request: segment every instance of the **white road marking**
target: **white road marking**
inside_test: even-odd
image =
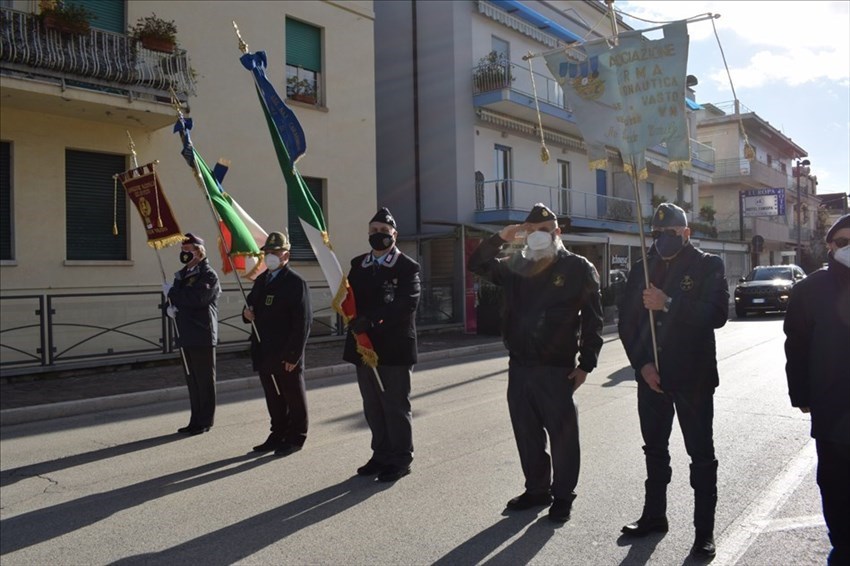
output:
[[[717,541],[717,554],[711,566],[731,566],[736,564],[760,534],[766,531],[771,523],[771,515],[784,503],[814,466],[817,458],[814,439],[810,439],[785,469],[766,489],[761,497],[753,501],[735,521],[727,527]]]
[[[822,514],[805,516],[792,517],[768,521],[763,526],[762,532],[765,533],[820,527],[825,527],[825,521]]]

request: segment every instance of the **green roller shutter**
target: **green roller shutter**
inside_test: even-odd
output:
[[[290,256],[292,260],[301,260],[310,261],[316,259],[292,202],[291,198],[288,198],[288,227],[291,245]],[[323,208],[322,190],[323,186],[322,179],[314,178],[304,177],[304,181],[320,208]]]
[[[83,7],[95,15],[94,19],[90,23],[91,26],[98,29],[123,34],[127,32],[127,28],[125,14],[125,4],[124,0],[65,0],[65,5],[75,5]]]
[[[317,72],[322,72],[321,62],[322,58],[321,49],[321,30],[314,26],[295,20],[286,18],[286,64],[301,67]]]
[[[119,182],[117,193],[117,218],[118,236],[113,235],[114,186],[113,175],[126,170],[126,158],[122,155],[105,154],[66,149],[66,259],[71,260],[127,260],[127,240],[126,201],[125,192]]]
[[[7,142],[0,142],[0,260],[9,260],[13,259],[12,248],[12,225],[11,202],[11,143]]]

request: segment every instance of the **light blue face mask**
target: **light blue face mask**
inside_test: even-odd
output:
[[[530,250],[539,251],[547,248],[553,243],[552,233],[545,231],[535,231],[528,235],[526,239],[526,243]]]

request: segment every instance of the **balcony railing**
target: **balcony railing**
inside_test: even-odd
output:
[[[756,160],[749,160],[742,158],[720,159],[715,162],[714,181],[723,180],[728,182],[734,179],[748,179],[752,182],[772,188],[790,188],[790,177],[777,166],[769,165]]]
[[[172,53],[164,53],[143,48],[141,44],[125,35],[94,29],[82,35],[67,34],[45,29],[34,14],[0,7],[0,64],[4,74],[30,78],[34,76],[47,77],[60,80],[65,83],[128,96],[167,97],[172,87],[180,99],[194,94],[193,72],[186,51],[177,49]]]
[[[536,86],[538,101],[571,111],[570,107],[566,105],[563,91],[560,85],[548,75],[535,72],[533,85],[529,68],[518,64],[505,61],[477,65],[473,70],[473,94],[477,94],[507,88],[532,97]]]
[[[542,202],[551,208],[556,214],[585,219],[630,222],[637,222],[636,212],[637,206],[635,200],[596,194],[577,189],[569,189],[508,179],[490,180],[477,185],[475,198],[476,210],[481,212],[507,209],[526,212],[531,210],[535,203]],[[651,202],[641,202],[641,211],[644,218],[651,217],[653,210]]]

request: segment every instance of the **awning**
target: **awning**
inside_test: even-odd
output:
[[[690,110],[698,110],[702,109],[702,106],[697,103],[689,98],[686,97],[686,104]]]
[[[530,23],[542,30],[561,39],[567,43],[583,42],[583,38],[570,31],[566,28],[544,17],[518,1],[514,0],[490,0],[490,3],[498,7],[512,15]]]

